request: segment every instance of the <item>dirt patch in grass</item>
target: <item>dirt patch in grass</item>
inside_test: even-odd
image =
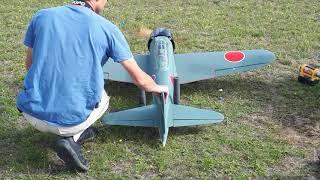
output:
[[[274,121],[270,120],[273,118],[266,113],[264,114],[256,113],[247,118],[247,119],[251,119],[246,123],[250,126],[253,126],[261,130],[269,130],[271,128],[276,128],[278,125],[274,123]]]
[[[146,27],[141,25],[136,31],[136,34],[138,37],[148,39],[150,36],[152,32],[152,30]]]
[[[284,139],[289,143],[293,145],[297,145],[302,146],[306,143],[312,143],[312,140],[304,135],[300,133],[294,129],[289,127],[282,129],[279,133],[280,138]]]
[[[270,168],[268,174],[281,174],[281,176],[294,176],[298,174],[293,174],[291,173],[296,172],[297,169],[301,169],[302,168],[307,164],[305,160],[306,159],[295,157],[287,157],[282,160],[275,166]]]
[[[297,116],[292,116],[287,118],[291,119],[290,120],[284,121],[282,121],[287,123],[283,125],[285,128],[281,130],[280,135],[284,137],[289,141],[287,142],[299,142],[302,144],[309,143],[314,145],[318,144],[319,146],[320,142],[320,122],[312,122],[310,119]]]
[[[135,176],[135,178],[145,180],[149,180],[154,178],[158,176],[157,175],[156,173],[151,171],[146,171],[148,172],[145,172],[141,175],[140,175]]]
[[[24,118],[22,114],[17,118],[17,119],[15,124],[17,129],[23,129],[29,126],[29,124],[25,118]]]
[[[111,168],[112,172],[116,174],[125,174],[134,164],[133,162],[129,161],[119,161],[121,162],[113,163],[113,164]]]

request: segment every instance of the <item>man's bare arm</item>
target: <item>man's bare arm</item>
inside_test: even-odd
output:
[[[25,62],[25,66],[27,70],[29,70],[31,66],[32,62],[32,48],[28,48],[27,50],[27,54]]]
[[[123,67],[127,70],[133,80],[134,84],[138,86],[140,88],[148,92],[152,92],[159,93],[163,92],[167,93],[168,91],[168,87],[166,86],[161,86],[157,85],[151,77],[147,74],[139,67],[134,59],[129,59],[127,60],[121,62],[121,63]]]

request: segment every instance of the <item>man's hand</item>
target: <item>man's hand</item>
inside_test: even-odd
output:
[[[162,85],[156,85],[158,86],[156,90],[152,92],[154,93],[154,94],[159,96],[162,92],[163,93],[167,96],[169,93],[169,91],[168,86]]]

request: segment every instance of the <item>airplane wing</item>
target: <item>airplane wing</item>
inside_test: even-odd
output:
[[[109,58],[103,67],[104,75],[104,79],[109,80],[123,82],[129,83],[133,83],[131,78],[129,74],[123,67],[120,63],[115,62],[110,58]],[[149,55],[134,55],[134,58],[141,69],[146,72],[147,68],[146,69],[147,64],[147,60]]]
[[[158,127],[159,117],[159,113],[157,108],[153,105],[148,105],[150,106],[145,106],[127,110],[111,113],[103,117],[103,122],[104,124],[113,125],[136,126],[149,127]]]
[[[258,68],[270,63],[275,59],[275,55],[271,52],[266,50],[247,50],[243,51],[217,52],[202,53],[174,54],[177,72],[180,79],[181,84],[197,81],[230,74],[239,72],[246,71]]]
[[[173,113],[173,127],[189,126],[198,125],[202,125],[216,123],[222,122],[224,118],[224,116],[220,113],[214,111],[202,109],[195,108],[193,107],[178,105],[174,105],[173,108],[174,108]]]

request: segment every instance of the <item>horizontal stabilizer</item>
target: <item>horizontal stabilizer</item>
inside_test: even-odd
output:
[[[113,125],[134,126],[151,127],[158,127],[159,117],[158,109],[153,105],[148,105],[150,106],[145,106],[137,108],[122,111],[111,113],[103,117],[103,122],[104,124]]]
[[[110,58],[109,58],[103,67],[104,75],[104,79],[121,82],[132,83],[132,79],[129,74],[123,67],[120,63],[114,62],[114,60]],[[141,69],[145,72],[147,72],[147,60],[149,56],[147,55],[134,55],[134,58]]]
[[[214,111],[201,109],[185,106],[178,105],[174,105],[173,113],[173,127],[187,126],[200,125],[210,124],[217,123],[223,121],[224,117],[222,114]]]

